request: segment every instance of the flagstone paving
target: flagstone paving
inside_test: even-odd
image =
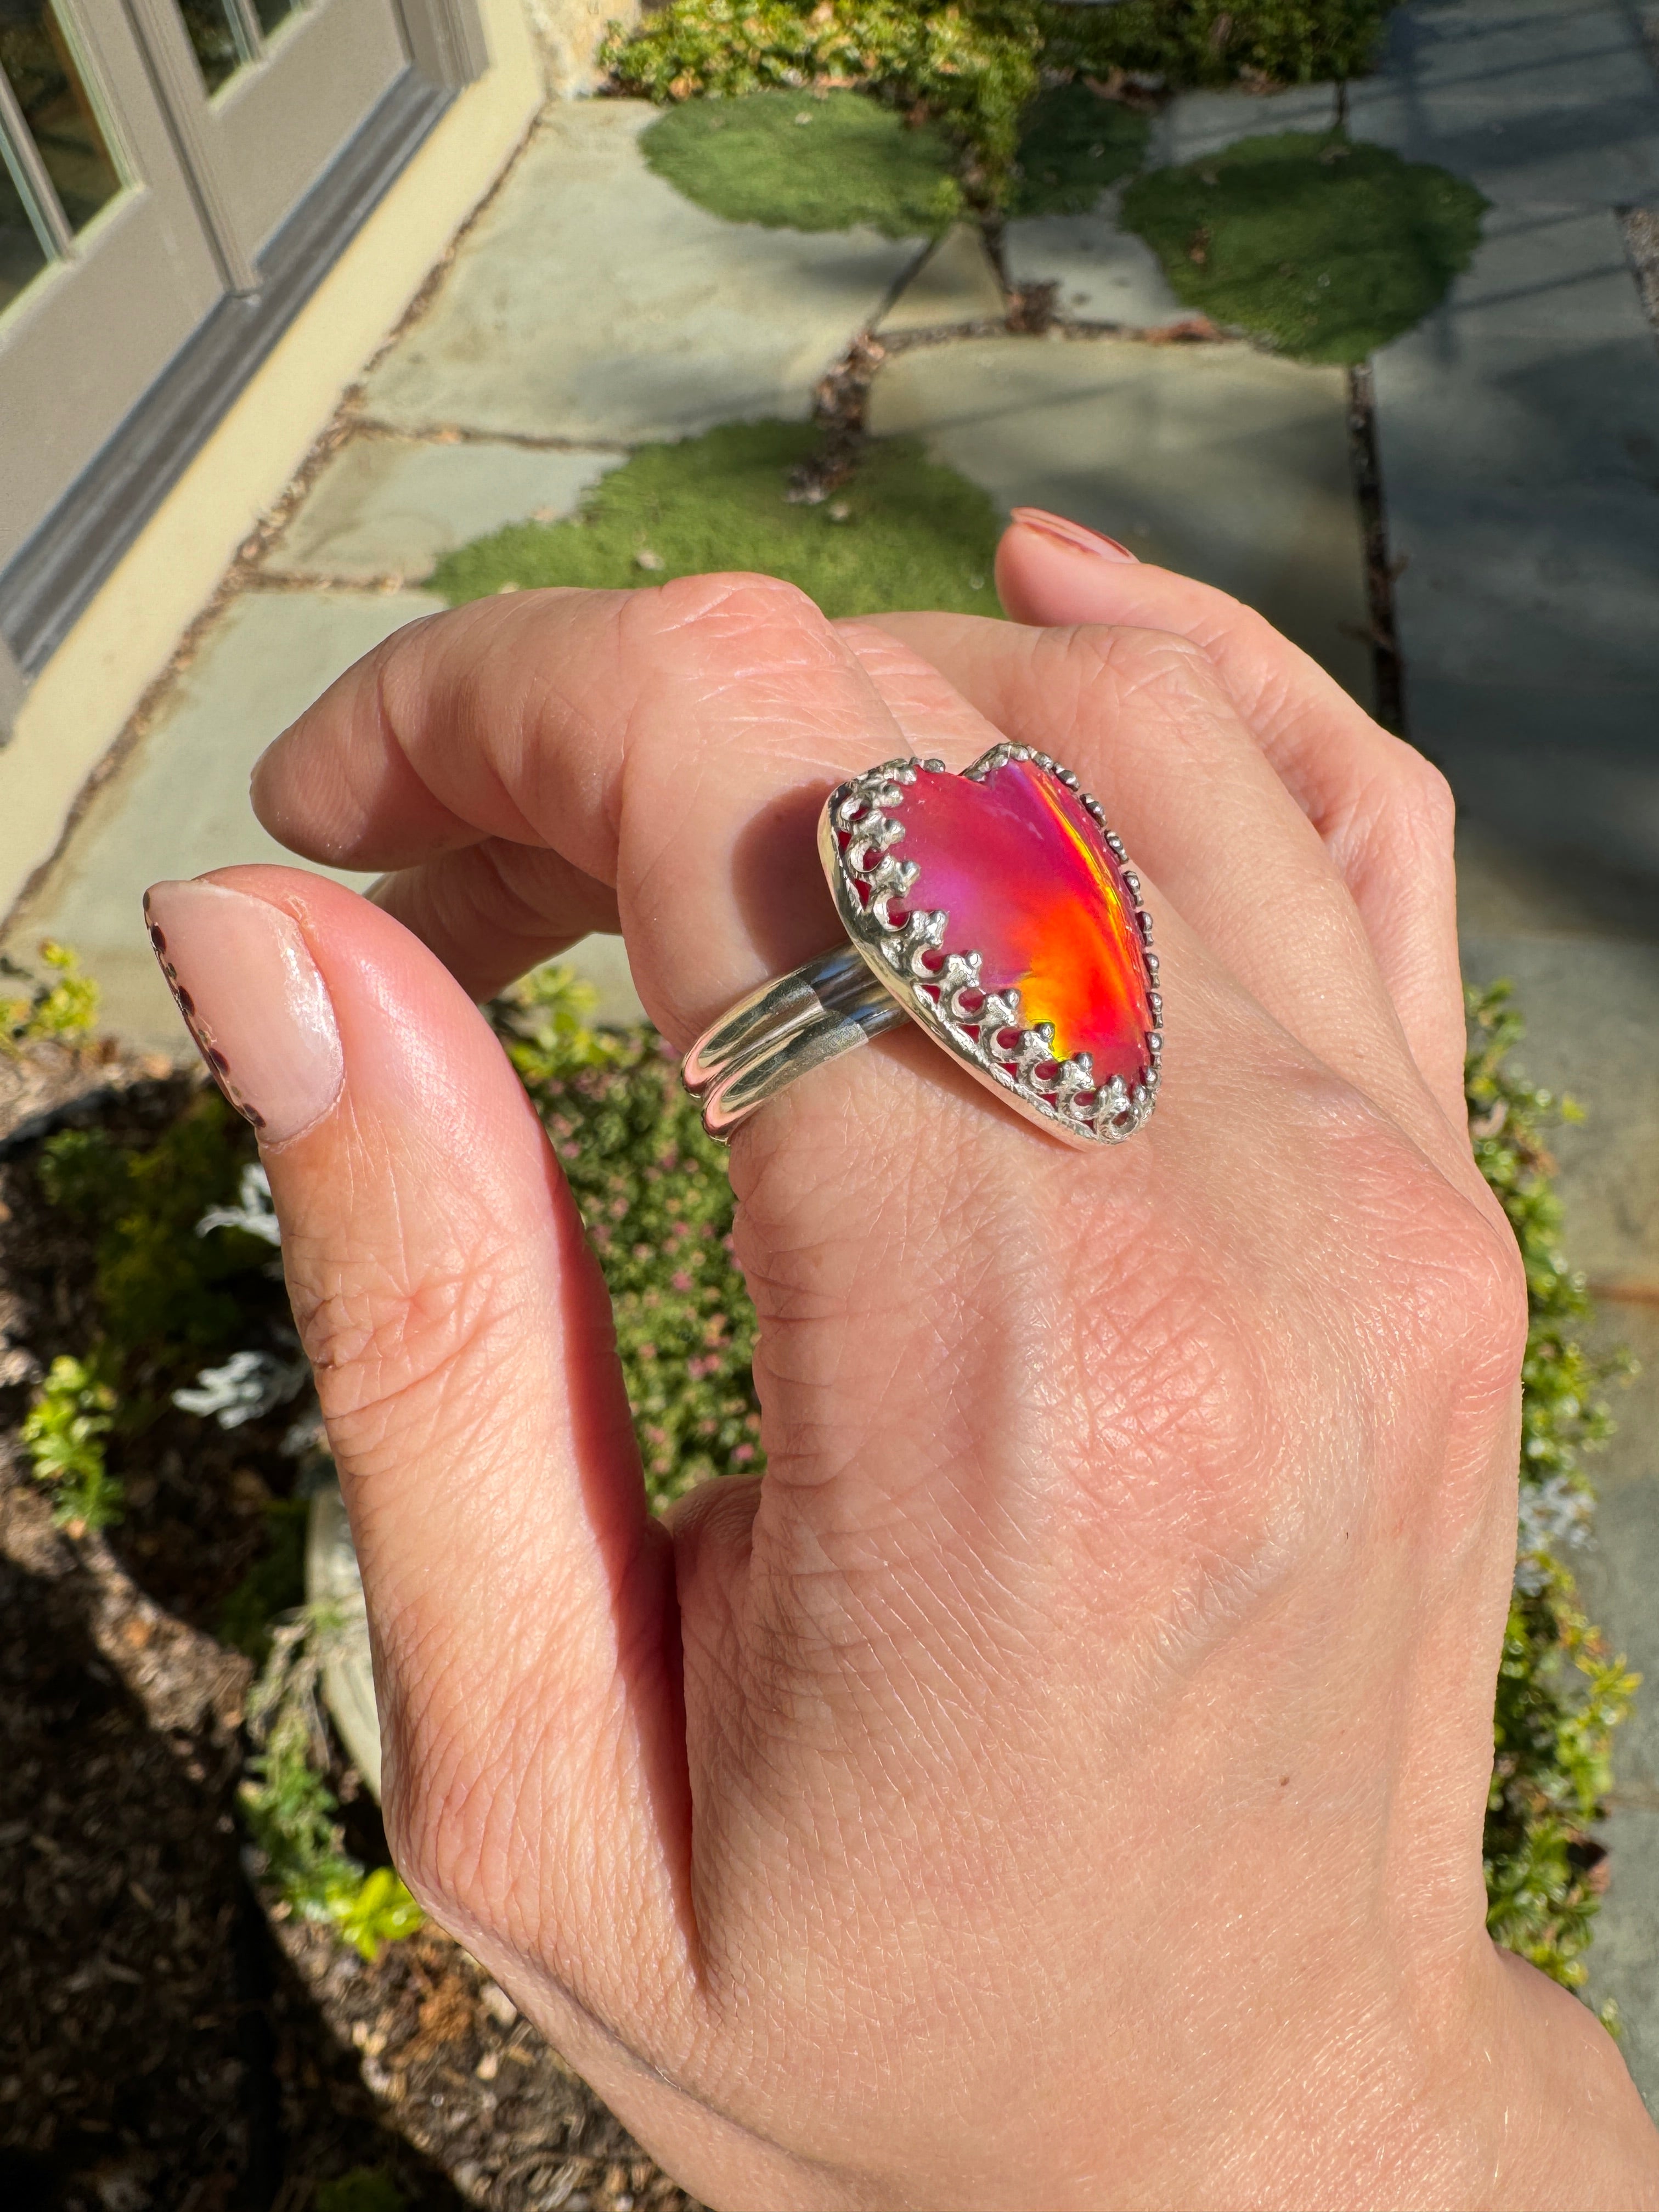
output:
[[[136,1048],[189,1055],[191,1048],[151,954],[140,920],[142,892],[152,880],[191,876],[214,867],[253,862],[296,863],[257,823],[246,801],[248,779],[258,756],[336,677],[406,623],[442,610],[445,602],[420,592],[250,591],[232,602],[136,750],[92,799],[71,842],[41,893],[15,918],[7,947],[24,958],[46,935],[73,945],[100,986],[106,1025]],[[578,949],[572,963],[599,988],[601,1018],[623,1023],[641,1016],[619,939],[594,938]],[[371,877],[325,868],[316,871],[361,889]]]
[[[358,434],[331,460],[265,563],[268,573],[364,584],[424,580],[443,554],[514,522],[561,520],[574,510],[582,495],[625,458],[623,451],[550,450],[484,440],[441,443]]]
[[[1371,666],[1363,550],[1348,456],[1346,383],[1342,372],[1279,361],[1243,345],[1155,346],[1104,339],[1035,341],[997,337],[906,352],[885,367],[870,397],[873,432],[921,434],[935,454],[985,488],[1004,508],[1026,502],[1066,513],[1122,541],[1141,556],[1193,573],[1253,603],[1365,702],[1371,697]]]
[[[366,409],[377,421],[409,432],[454,424],[484,433],[632,443],[684,435],[729,420],[806,416],[815,381],[842,355],[853,332],[873,322],[927,241],[891,240],[867,229],[814,235],[726,222],[696,206],[646,167],[635,143],[658,112],[642,101],[601,100],[553,107],[501,191],[469,234],[428,309],[368,381]]]
[[[884,336],[1003,319],[1006,311],[1003,289],[978,225],[957,224],[909,276],[894,303],[883,314],[876,328]]]
[[[1571,845],[1659,873],[1659,358],[1618,220],[1620,205],[1659,199],[1659,89],[1636,10],[1589,0],[1413,0],[1393,13],[1383,67],[1347,88],[1351,133],[1470,179],[1492,202],[1480,252],[1439,310],[1377,354],[1372,368],[1411,735],[1447,769],[1466,811],[1542,845]],[[1311,87],[1263,100],[1237,93],[1188,95],[1168,110],[1161,150],[1184,161],[1267,129],[1328,127],[1336,114],[1332,88]]]
[[[1010,222],[1005,231],[1004,252],[1011,283],[1018,286],[1054,283],[1056,311],[1073,322],[1097,322],[1129,329],[1159,327],[1196,319],[1195,313],[1176,298],[1157,257],[1141,238],[1120,229],[1116,218],[1121,187],[1106,193],[1095,210],[1086,214],[1028,218]]]

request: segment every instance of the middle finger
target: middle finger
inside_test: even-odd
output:
[[[1364,1091],[1440,1163],[1462,1164],[1466,1149],[1421,1079],[1355,902],[1320,836],[1254,740],[1207,658],[1188,641],[1163,632],[1089,628],[1039,630],[974,618],[893,617],[841,625],[915,749],[950,750],[934,734],[966,720],[1058,756],[1097,794],[1136,860],[1218,957],[1284,1028]]]

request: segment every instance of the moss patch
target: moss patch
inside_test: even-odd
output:
[[[1242,326],[1291,356],[1314,362],[1352,363],[1419,322],[1442,300],[1453,277],[1468,265],[1478,244],[1485,199],[1473,186],[1434,166],[1407,163],[1391,151],[1332,134],[1287,133],[1246,140],[1186,167],[1162,170],[1134,180],[1124,194],[1121,221],[1157,251],[1177,297],[1224,325]]]
[[[961,204],[954,151],[942,133],[927,124],[912,128],[896,111],[859,93],[765,90],[738,99],[705,99],[677,106],[646,131],[640,143],[648,165],[694,203],[729,221],[819,233],[866,224],[893,238],[935,235],[953,222]]]
[[[1054,87],[1039,95],[1024,114],[1018,156],[1018,175],[1011,192],[1008,212],[1014,217],[1087,212],[1104,189],[1141,167],[1150,131],[1149,119],[1117,102],[1104,100],[1082,82]]]
[[[811,425],[768,422],[724,426],[679,444],[644,447],[592,489],[576,518],[551,525],[517,524],[449,554],[435,570],[431,585],[454,605],[513,586],[629,587],[709,571],[744,569],[772,574],[799,585],[831,618],[866,611],[932,607],[994,616],[999,611],[990,577],[1000,519],[988,496],[906,438],[875,441],[865,448],[855,476],[821,505],[790,504],[786,496],[792,471],[816,452],[818,434]]]

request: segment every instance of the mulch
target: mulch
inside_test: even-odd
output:
[[[236,1814],[251,1663],[213,1634],[221,1607],[261,1549],[269,1505],[295,1479],[278,1448],[285,1415],[228,1432],[171,1413],[120,1448],[128,1512],[107,1535],[74,1538],[56,1528],[15,1435],[36,1382],[57,1352],[86,1351],[94,1334],[91,1237],[44,1203],[36,1177],[40,1142],[58,1127],[95,1122],[125,1142],[160,1133],[191,1096],[194,1078],[106,1045],[34,1048],[22,1062],[0,1060],[0,2202],[11,2212],[308,2212],[319,2184],[363,2169],[380,2174],[409,2209],[483,2207],[498,2212],[697,2212],[468,1955],[434,1926],[365,1961],[324,1927],[290,1917],[251,1873]],[[331,1784],[343,1802],[349,1849],[369,1864],[386,1856],[378,1813],[337,1752]]]

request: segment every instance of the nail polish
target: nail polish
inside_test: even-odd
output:
[[[255,1127],[264,1146],[279,1146],[301,1134],[331,1109],[343,1086],[343,1059],[337,1024],[325,985],[296,921],[268,902],[205,879],[159,883],[144,894],[144,913],[152,947],[192,1038],[224,1096]]]
[[[1012,510],[1011,520],[1074,551],[1081,551],[1110,562],[1138,562],[1138,556],[1121,543],[1073,521],[1038,508],[1020,507]]]

